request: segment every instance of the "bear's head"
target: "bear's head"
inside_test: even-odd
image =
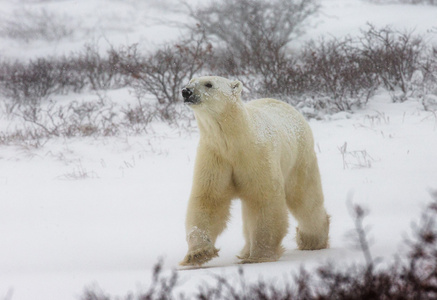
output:
[[[188,104],[195,110],[205,110],[212,111],[219,113],[225,109],[229,104],[239,102],[242,88],[241,82],[237,80],[231,81],[225,78],[216,76],[204,76],[206,77],[193,78],[182,90],[182,95],[184,99],[184,103]]]

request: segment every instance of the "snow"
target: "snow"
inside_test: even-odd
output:
[[[205,268],[193,270],[179,268],[178,263],[186,253],[184,221],[199,133],[178,130],[156,122],[147,135],[104,138],[51,139],[41,148],[18,146],[0,146],[0,299],[78,299],[85,287],[97,285],[111,295],[122,295],[140,290],[150,283],[153,266],[160,257],[164,259],[165,274],[176,268],[182,284],[177,289],[187,294],[194,292],[205,282],[214,282],[213,275],[237,276],[236,256],[243,246],[240,203],[236,201],[232,208],[232,218],[227,229],[217,242],[221,257],[210,261]],[[365,222],[371,226],[372,252],[375,257],[384,257],[390,260],[394,254],[402,253],[402,241],[411,231],[411,225],[430,198],[428,190],[437,188],[437,114],[423,110],[423,105],[412,99],[402,103],[391,103],[388,93],[379,92],[366,107],[351,114],[341,113],[309,122],[314,134],[328,212],[331,216],[330,249],[318,251],[297,251],[294,239],[295,220],[290,217],[290,232],[283,242],[287,250],[279,262],[243,266],[246,278],[274,280],[298,272],[301,265],[310,268],[331,260],[339,265],[362,260],[362,254],[355,251],[345,236],[354,227],[347,206],[348,198],[354,203],[363,204],[370,212]],[[139,43],[152,47],[178,36],[180,29],[170,26],[157,25],[147,17],[157,15],[176,20],[177,12],[167,12],[155,1],[153,6],[134,1],[11,1],[1,0],[0,5],[1,18],[24,6],[30,9],[43,9],[69,16],[83,28],[72,40],[62,40],[54,43],[32,42],[25,44],[0,36],[0,57],[24,59],[41,55],[60,55],[79,48],[89,39],[106,39],[112,43]],[[376,5],[364,1],[324,0],[315,24],[302,39],[328,34],[339,36],[356,33],[369,21],[378,26],[387,24],[399,28],[414,28],[423,34],[435,24],[436,6]],[[109,94],[114,98],[129,98],[129,93],[123,90]],[[1,114],[1,129],[14,126]],[[91,97],[87,95],[67,95],[65,99]],[[344,155],[339,150],[346,143]]]
[[[301,37],[297,39],[296,43],[299,44],[304,41],[324,36],[328,36],[343,37],[349,35],[358,35],[362,29],[366,30],[366,25],[370,24],[374,25],[378,28],[388,26],[395,28],[401,31],[413,31],[417,34],[425,35],[429,37],[433,43],[437,42],[437,35],[427,35],[436,25],[435,19],[437,12],[436,6],[418,5],[390,4],[375,4],[370,1],[360,0],[346,1],[348,0],[324,0],[320,2],[321,8],[317,17],[310,20],[310,29]]]

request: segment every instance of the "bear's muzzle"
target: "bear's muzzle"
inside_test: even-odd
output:
[[[199,102],[197,97],[194,95],[192,90],[188,88],[183,88],[182,91],[182,96],[184,100],[184,103],[193,104],[195,104]]]

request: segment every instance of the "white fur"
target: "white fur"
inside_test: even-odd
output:
[[[189,201],[186,222],[188,252],[181,265],[201,265],[219,254],[214,245],[219,234],[225,229],[229,214],[231,200],[237,198],[241,199],[244,225],[243,231],[246,243],[239,257],[244,262],[257,262],[274,261],[280,258],[283,251],[281,243],[288,230],[288,221],[287,212],[290,211],[298,221],[297,238],[299,249],[310,250],[328,248],[329,218],[323,206],[324,201],[311,129],[301,114],[288,104],[272,99],[257,99],[244,104],[240,98],[242,84],[238,81],[230,81],[224,78],[213,76],[192,79],[187,86],[200,101],[192,106],[200,131],[200,137],[195,166],[192,190]],[[211,83],[213,87],[207,88],[206,83]]]

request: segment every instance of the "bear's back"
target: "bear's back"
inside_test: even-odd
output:
[[[284,139],[293,144],[301,144],[308,136],[309,127],[305,119],[297,110],[287,103],[271,98],[262,98],[244,103],[254,125],[254,129],[256,130],[260,143],[268,142],[277,142],[278,139],[283,141]]]

